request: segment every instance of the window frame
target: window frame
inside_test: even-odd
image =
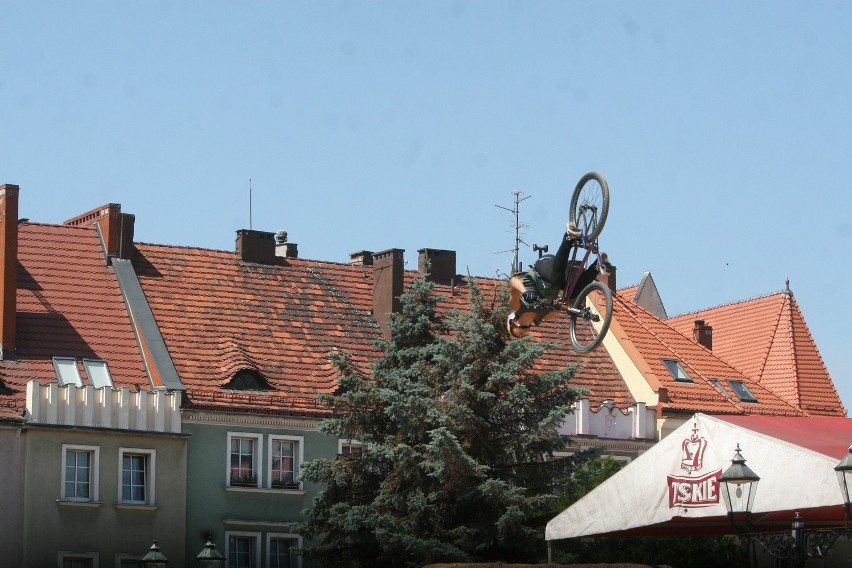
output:
[[[60,494],[60,499],[63,501],[85,503],[95,503],[99,502],[99,480],[100,446],[93,446],[74,444],[62,444],[62,451],[61,460],[62,468]],[[67,455],[69,451],[90,453],[90,470],[89,474],[90,498],[83,498],[74,496],[70,497],[66,494],[67,474]]]
[[[156,450],[148,448],[138,448],[120,447],[118,456],[117,499],[117,503],[121,505],[140,506],[154,506],[156,502],[155,488],[156,486]],[[123,493],[125,485],[124,480],[124,459],[126,455],[129,456],[145,456],[145,500],[123,499]],[[131,483],[131,491],[133,486]]]
[[[671,377],[678,383],[694,383],[694,381],[679,360],[670,358],[661,358],[661,362],[668,371]],[[678,372],[683,374],[684,378],[680,378],[678,373],[672,370],[670,364],[674,364]]]
[[[91,568],[99,568],[99,553],[95,552],[88,552],[82,553],[67,551],[57,551],[57,565],[59,568],[63,568],[65,560],[91,560]]]
[[[106,360],[83,358],[82,361],[85,369],[89,384],[97,389],[104,388],[114,388],[113,380]],[[106,384],[96,384],[103,381],[99,379],[96,383],[95,377],[100,377],[106,380]]]
[[[72,357],[53,357],[52,361],[57,380],[60,386],[75,385],[73,386],[82,387],[83,385],[79,367],[76,359]],[[70,377],[68,377],[63,373],[63,369],[68,369],[68,363],[73,369],[73,376],[70,381],[65,380]]]
[[[728,379],[727,382],[731,389],[741,402],[752,403],[758,403],[758,400],[745,383],[745,381],[736,379]],[[743,390],[741,391],[736,387],[739,387]]]
[[[260,548],[261,540],[261,533],[257,532],[239,531],[225,531],[225,565],[229,568],[234,568],[231,563],[230,559],[231,553],[231,538],[248,538],[252,540],[250,564],[251,568],[261,568],[261,552]]]
[[[271,544],[273,539],[280,540],[296,540],[295,547],[301,549],[303,546],[303,540],[301,535],[290,533],[267,533],[265,541],[266,547],[265,562],[264,566],[267,568],[272,568],[271,549]],[[291,562],[291,568],[302,568],[302,555],[299,553],[295,553],[296,562]],[[293,553],[291,552],[291,561],[293,558]]]
[[[281,489],[302,490],[303,486],[300,473],[304,455],[304,436],[269,434],[267,442],[267,462],[266,469],[268,480],[268,488],[273,489]],[[274,486],[273,475],[273,443],[282,442],[292,442],[295,444],[293,460],[293,481],[292,486]]]
[[[358,457],[363,453],[364,449],[366,449],[366,445],[362,443],[358,440],[353,438],[347,439],[339,438],[338,443],[337,456],[349,456],[353,455],[351,450],[356,448],[360,450]],[[344,448],[346,447],[350,448],[350,452],[344,453]]]
[[[250,487],[259,488],[263,487],[263,462],[262,457],[263,449],[262,445],[263,439],[263,435],[258,433],[242,432],[229,432],[227,434],[227,439],[225,469],[225,487]],[[231,471],[232,449],[232,441],[235,439],[249,439],[254,442],[253,459],[253,464],[252,468],[257,481],[253,484],[232,483]]]

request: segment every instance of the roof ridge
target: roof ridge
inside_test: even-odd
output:
[[[714,310],[720,308],[733,306],[754,301],[768,298],[782,294],[788,294],[793,295],[792,291],[788,290],[780,290],[744,299],[693,310],[672,316],[666,319],[674,319],[693,314]]]

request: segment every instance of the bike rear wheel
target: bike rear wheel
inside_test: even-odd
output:
[[[586,286],[577,297],[570,315],[570,335],[572,343],[576,351],[583,353],[591,351],[601,344],[609,328],[612,317],[613,302],[611,290],[603,283],[596,281]]]
[[[587,241],[594,241],[603,229],[607,217],[609,204],[609,191],[607,182],[603,175],[597,172],[589,172],[582,177],[577,184],[573,193],[570,206],[570,220],[576,223],[583,232]]]

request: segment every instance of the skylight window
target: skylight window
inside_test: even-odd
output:
[[[60,385],[67,385],[72,384],[79,387],[82,387],[82,379],[75,359],[66,357],[53,357],[53,364],[57,378]]]
[[[676,381],[681,382],[688,382],[692,383],[693,381],[680,364],[679,361],[670,359],[662,359],[663,363]]]
[[[735,380],[727,380],[728,384],[730,385],[732,389],[743,402],[750,402],[754,403],[759,402],[744,383],[743,381]]]
[[[113,388],[113,382],[106,361],[102,360],[88,359],[83,359],[83,361],[89,381],[95,388]]]
[[[729,396],[727,391],[725,389],[721,382],[718,378],[713,378],[709,379],[710,383],[722,394],[727,397]]]

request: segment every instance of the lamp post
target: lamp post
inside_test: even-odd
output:
[[[742,540],[743,544],[759,543],[772,557],[790,561],[795,568],[803,568],[809,558],[821,558],[827,556],[831,548],[840,536],[852,537],[852,530],[846,527],[831,529],[805,529],[804,519],[799,512],[795,513],[790,531],[757,533],[745,533],[740,526],[747,530],[759,477],[745,465],[739,445],[737,445],[732,464],[720,477],[720,488],[728,513],[729,519]],[[843,506],[848,519],[850,507],[850,492],[852,492],[852,446],[849,453],[835,467],[844,501]],[[738,526],[737,515],[745,518],[745,524]]]
[[[224,557],[216,549],[215,545],[212,541],[213,537],[209,535],[206,543],[203,549],[196,557],[199,568],[221,568],[224,563]]]
[[[168,560],[161,552],[156,539],[154,539],[149,551],[141,560],[142,563],[145,568],[167,568]]]

